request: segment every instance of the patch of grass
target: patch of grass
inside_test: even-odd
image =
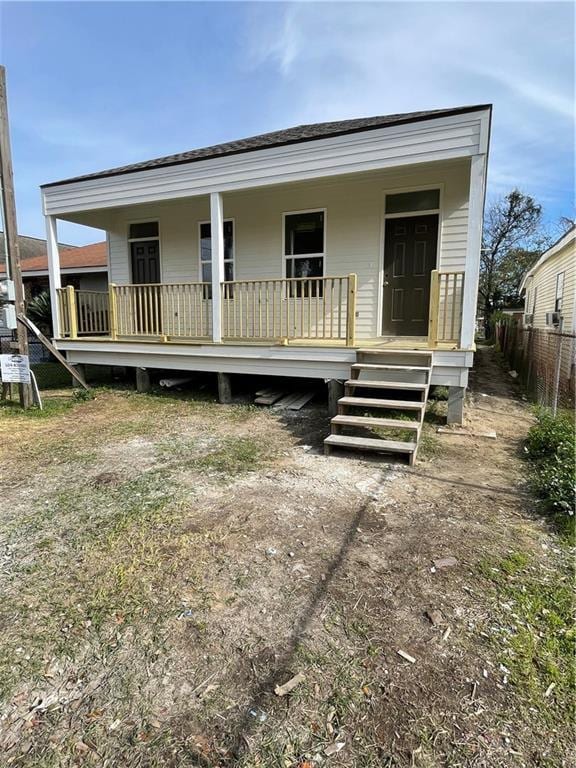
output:
[[[420,458],[429,459],[437,457],[441,452],[441,444],[436,434],[435,427],[427,422],[423,423],[421,432],[418,455]]]
[[[36,406],[23,410],[19,405],[17,400],[11,401],[0,401],[0,420],[5,418],[42,419],[49,419],[60,415],[74,407],[77,403],[72,396],[72,391],[70,391],[70,397],[53,397],[43,398],[43,410]]]
[[[544,510],[552,514],[558,523],[569,532],[574,532],[574,502],[576,491],[576,446],[574,416],[572,412],[561,412],[555,415],[543,408],[536,411],[537,422],[529,431],[526,443],[527,458],[533,463],[529,473],[529,481],[536,495],[541,499]]]
[[[492,627],[492,638],[498,649],[501,663],[510,671],[510,682],[520,695],[525,707],[537,711],[541,720],[549,725],[555,722],[570,723],[574,688],[576,682],[574,660],[576,633],[573,620],[573,599],[569,569],[556,574],[531,565],[530,556],[523,552],[513,552],[499,560],[483,560],[480,565],[481,572],[492,584],[496,592],[497,602],[503,609],[496,614],[497,625]]]
[[[232,475],[255,470],[261,467],[265,460],[266,447],[259,441],[249,438],[241,438],[230,437],[224,439],[220,444],[217,449],[208,453],[204,456],[197,458],[194,462],[195,467],[200,470],[206,470],[225,475]]]
[[[430,398],[437,401],[447,401],[449,396],[449,387],[436,385],[431,388]]]
[[[176,498],[162,473],[147,473],[136,480],[114,487],[86,487],[60,493],[47,504],[43,503],[26,517],[22,516],[6,529],[7,541],[15,556],[12,577],[18,585],[17,591],[4,594],[0,609],[0,626],[4,627],[0,668],[0,696],[7,695],[20,678],[36,680],[48,658],[74,655],[75,649],[95,633],[108,633],[111,624],[124,627],[145,617],[150,626],[177,608],[176,594],[182,573],[191,578],[190,566],[183,570],[181,555],[190,537],[180,529],[179,522],[186,511]],[[18,627],[18,632],[8,631],[11,626]]]

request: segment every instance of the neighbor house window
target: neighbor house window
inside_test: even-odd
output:
[[[202,282],[212,283],[212,255],[211,226],[211,222],[202,222],[200,225],[200,274]],[[234,281],[234,222],[230,220],[223,221],[224,249],[224,281]]]
[[[557,273],[556,285],[554,312],[562,312],[563,293],[564,287],[564,282],[565,272]]]

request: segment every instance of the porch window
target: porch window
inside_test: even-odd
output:
[[[200,225],[200,273],[201,281],[207,283],[211,283],[212,279],[212,256],[211,233],[211,222],[202,222]],[[223,223],[224,247],[224,281],[234,281],[234,224],[233,220],[225,220]]]
[[[129,240],[140,240],[157,239],[159,236],[159,228],[158,221],[148,221],[146,222],[131,223],[129,227]]]
[[[284,254],[286,261],[286,278],[309,278],[322,277],[324,273],[325,239],[325,211],[307,211],[288,214],[284,214]],[[312,296],[321,295],[322,282],[312,283]],[[308,285],[296,287],[296,296],[308,295]]]

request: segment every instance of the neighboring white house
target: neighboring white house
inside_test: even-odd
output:
[[[529,333],[537,343],[532,342],[531,353],[534,359],[536,373],[541,379],[546,378],[546,371],[555,371],[554,376],[558,385],[565,394],[574,392],[576,357],[576,224],[544,252],[533,268],[526,273],[520,287],[520,293],[524,295],[523,327],[533,331]]]
[[[491,113],[490,104],[466,107],[307,125],[44,185],[41,192],[47,225],[56,344],[72,362],[140,367],[219,372],[223,394],[226,373],[259,374],[317,378],[335,382],[389,372],[399,379],[418,369],[426,370],[423,400],[431,383],[450,386],[450,420],[458,420],[473,357],[480,246]],[[111,288],[90,328],[86,328],[77,296],[61,289],[56,219],[93,226],[107,231]]]
[[[520,291],[524,296],[524,324],[534,328],[553,330],[560,330],[567,333],[576,333],[576,225],[574,225],[548,249],[525,275],[520,286]]]

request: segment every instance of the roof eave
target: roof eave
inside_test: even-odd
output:
[[[440,110],[441,114],[432,114],[398,120],[393,123],[367,126],[335,132],[330,134],[283,141],[266,145],[227,151],[216,155],[193,158],[188,158],[164,163],[151,167],[128,167],[122,170],[111,169],[100,173],[88,174],[84,176],[74,177],[44,184],[39,187],[42,190],[73,183],[79,183],[148,171],[164,168],[201,162],[217,157],[222,158],[246,154],[281,147],[334,138],[404,125],[435,120],[447,117],[489,110],[491,120],[492,104],[483,104],[444,110]]]

